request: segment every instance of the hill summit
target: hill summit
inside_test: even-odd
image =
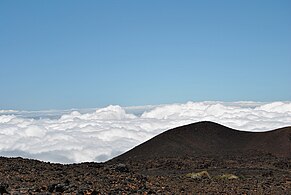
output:
[[[233,155],[237,153],[242,154],[246,154],[250,152],[267,153],[280,157],[291,157],[291,127],[287,127],[279,129],[263,132],[251,132],[232,129],[216,123],[204,121],[191,124],[175,128],[164,132],[141,144],[129,151],[113,159],[112,161],[121,160],[121,161],[132,160],[142,160],[165,157],[178,157],[204,155],[226,155],[230,154]]]

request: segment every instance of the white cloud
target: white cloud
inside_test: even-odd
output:
[[[174,104],[155,106],[122,107],[118,106],[110,106],[92,111],[92,109],[82,110],[50,111],[40,111],[36,112],[22,111],[13,111],[13,112],[2,110],[0,113],[0,155],[9,156],[20,156],[54,162],[68,163],[90,161],[105,161],[126,151],[160,133],[168,129],[195,122],[207,120],[216,122],[236,129],[252,131],[264,131],[291,125],[291,102],[274,102],[270,103],[252,102],[188,102],[184,104]]]

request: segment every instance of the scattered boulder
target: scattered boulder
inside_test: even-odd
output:
[[[48,190],[48,191],[52,193],[52,191],[53,193],[57,184],[50,184],[50,186],[49,184],[47,188]]]
[[[61,193],[65,191],[66,189],[66,188],[65,184],[57,184],[55,187],[55,191],[57,192],[61,192]]]
[[[0,194],[8,193],[7,190],[7,188],[10,186],[8,184],[0,182]]]
[[[52,193],[53,192],[58,192],[62,193],[66,191],[69,187],[69,182],[67,179],[64,183],[50,184],[47,189],[48,189],[48,191]]]
[[[91,195],[98,195],[100,193],[98,191],[94,190],[91,192]]]
[[[119,172],[123,172],[128,173],[129,171],[129,169],[127,165],[121,163],[119,164],[115,167],[115,171]]]

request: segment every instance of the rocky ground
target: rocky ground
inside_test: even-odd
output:
[[[184,194],[195,193],[208,194],[291,194],[291,158],[280,158],[267,154],[249,154],[247,155],[223,156],[207,156],[191,157],[169,158],[159,158],[140,161],[115,162],[101,163],[86,163],[65,165],[49,163],[19,158],[0,158],[0,194],[17,194]]]

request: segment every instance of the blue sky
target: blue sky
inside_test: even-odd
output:
[[[291,1],[223,1],[173,1],[167,0],[133,1],[74,1],[70,0],[32,1],[14,1],[2,0],[0,4],[0,109],[23,109],[32,110],[101,107],[110,104],[118,104],[123,106],[168,103],[176,102],[213,100],[228,101],[250,100],[255,101],[291,101]]]

